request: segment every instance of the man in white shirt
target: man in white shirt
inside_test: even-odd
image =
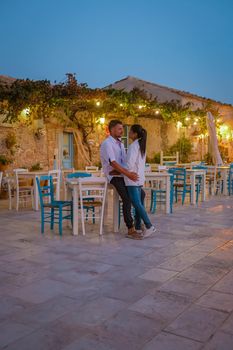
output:
[[[125,149],[121,139],[124,131],[122,122],[118,120],[112,120],[109,124],[109,129],[110,135],[102,144],[100,150],[100,154],[103,171],[108,180],[116,189],[118,193],[122,200],[123,206],[123,214],[125,223],[128,229],[128,235],[132,235],[136,239],[141,239],[141,237],[135,230],[134,225],[134,221],[131,214],[131,202],[125,184],[123,174],[132,181],[138,181],[138,176],[136,173],[128,171],[125,167],[126,155]]]

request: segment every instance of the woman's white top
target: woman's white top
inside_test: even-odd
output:
[[[145,163],[146,155],[142,156],[141,153],[139,144],[138,140],[136,140],[129,146],[126,158],[126,167],[130,172],[134,172],[138,174],[139,178],[136,182],[132,181],[128,177],[124,176],[125,185],[128,186],[143,186],[145,181]]]

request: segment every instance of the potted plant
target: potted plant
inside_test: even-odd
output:
[[[0,155],[0,171],[5,171],[7,169],[8,165],[12,163],[12,159],[11,159],[5,155],[1,154]]]

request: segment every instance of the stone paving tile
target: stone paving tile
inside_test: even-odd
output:
[[[161,323],[151,318],[139,313],[128,310],[121,311],[111,319],[103,324],[102,328],[114,337],[123,338],[131,340],[132,344],[135,344],[135,347],[141,348],[145,343],[159,333],[161,329]]]
[[[204,344],[199,342],[189,339],[172,334],[161,332],[160,334],[155,337],[142,348],[144,350],[200,350]]]
[[[205,308],[198,306],[192,306],[185,311],[175,320],[166,328],[166,331],[182,336],[203,342],[208,340],[215,332],[221,325],[226,318],[227,318],[227,314],[222,312]]]
[[[135,279],[131,281],[122,281],[116,282],[110,281],[106,281],[102,282],[98,281],[92,285],[99,289],[98,290],[99,295],[108,297],[130,303],[136,302],[138,300],[148,293],[151,289],[155,288],[156,284],[154,282],[141,279]]]
[[[229,293],[233,294],[233,270],[226,275],[216,284],[213,287],[214,290],[222,292]]]
[[[176,275],[177,275],[177,272],[158,268],[154,268],[147,271],[147,272],[139,276],[139,277],[143,279],[152,281],[157,282],[165,282]]]
[[[215,283],[227,273],[227,270],[225,269],[213,266],[203,266],[198,264],[194,264],[189,268],[179,274],[179,278],[202,284],[206,284],[211,285]]]
[[[61,297],[57,297],[46,302],[31,306],[24,309],[24,312],[18,312],[11,316],[11,320],[12,320],[18,323],[34,326],[32,327],[36,328],[41,328],[38,326],[42,325],[47,324],[57,319],[73,309],[73,308],[78,306],[74,299],[67,297],[63,296]]]
[[[210,308],[222,311],[229,312],[233,311],[233,295],[224,293],[221,293],[214,291],[211,290],[206,293],[200,298],[198,300],[196,303],[199,305]]]
[[[79,311],[74,311],[63,317],[61,320],[67,324],[74,324],[81,325],[94,326],[100,324],[110,318],[115,314],[126,307],[127,304],[119,300],[114,299],[105,297],[101,297],[91,301],[87,304],[79,308]]]
[[[180,279],[180,278],[175,277],[173,278],[155,289],[156,290],[169,293],[176,294],[183,296],[189,299],[194,301],[195,300],[205,293],[209,288],[209,286],[204,284],[196,283],[189,281]],[[150,292],[153,293],[153,291]]]
[[[0,322],[7,318],[11,315],[19,312],[22,313],[24,312],[27,307],[31,306],[31,304],[27,302],[21,300],[17,298],[12,297],[8,295],[6,296],[2,296],[0,299]]]
[[[232,220],[233,198],[225,197],[215,197],[196,207],[188,205],[175,205],[173,215],[168,216],[160,212],[151,217],[159,230],[154,237],[140,242],[124,239],[124,230],[118,234],[112,234],[110,217],[104,228],[106,234],[100,238],[96,233],[96,227],[88,223],[86,236],[73,237],[70,233],[70,229],[64,228],[64,235],[60,238],[56,230],[54,234],[49,230],[42,236],[39,230],[39,213],[26,210],[18,212],[1,209],[0,200],[0,214],[1,226],[6,228],[0,232],[1,241],[0,254],[0,330],[4,325],[3,344],[7,350],[70,350],[74,349],[131,350],[153,349],[174,350],[199,349],[200,344],[207,349],[218,348],[221,343],[231,346],[233,333],[232,289],[233,271],[233,233]]]
[[[54,332],[48,329],[43,328],[35,331],[29,335],[20,338],[19,340],[15,341],[12,338],[11,340],[6,348],[8,350],[56,350],[62,350],[65,346],[84,334],[85,334],[85,330],[76,328],[76,330],[69,331],[67,328],[65,333],[62,329],[58,329]]]
[[[16,341],[16,340],[25,336],[33,332],[33,328],[29,326],[23,325],[19,323],[13,322],[8,322],[4,323],[1,323],[0,326],[0,346],[3,347],[4,347],[11,342]]]
[[[62,282],[55,281],[48,279],[43,279],[45,280],[37,281],[27,286],[19,288],[16,292],[11,293],[10,295],[17,297],[23,300],[28,301],[35,304],[44,302],[52,298],[63,294],[68,290],[70,289],[70,286]]]
[[[105,350],[116,350],[115,346],[114,348],[110,345],[100,341],[94,339],[94,335],[92,338],[89,336],[85,336],[75,341],[62,349],[63,350],[88,350],[92,349]]]
[[[165,262],[159,265],[159,267],[166,269],[180,272],[194,264],[196,262],[202,259],[202,258],[207,254],[199,251],[188,250],[187,252],[180,254],[177,256],[173,258],[169,259]]]
[[[186,297],[160,292],[155,292],[153,295],[149,294],[145,296],[129,307],[130,310],[138,312],[150,317],[154,318],[156,320],[161,324],[161,328],[168,324],[186,309],[190,304]]]
[[[232,350],[233,348],[233,335],[218,331],[219,332],[216,332],[212,339],[211,339],[207,345],[203,347],[203,350]]]
[[[231,313],[231,315],[226,319],[221,328],[221,330],[222,330],[227,333],[229,333],[233,335],[233,313]]]

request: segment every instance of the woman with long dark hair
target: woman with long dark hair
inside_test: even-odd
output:
[[[156,230],[155,226],[153,226],[149,218],[144,205],[145,193],[142,188],[144,184],[145,180],[145,166],[146,152],[147,132],[140,124],[135,124],[130,127],[129,138],[133,141],[128,149],[126,161],[126,165],[128,170],[138,174],[138,181],[133,181],[126,177],[124,178],[127,188],[129,196],[134,207],[136,212],[135,219],[135,228],[138,233],[142,233],[142,237],[146,238],[153,234]],[[145,230],[142,232],[142,220],[145,226]]]

